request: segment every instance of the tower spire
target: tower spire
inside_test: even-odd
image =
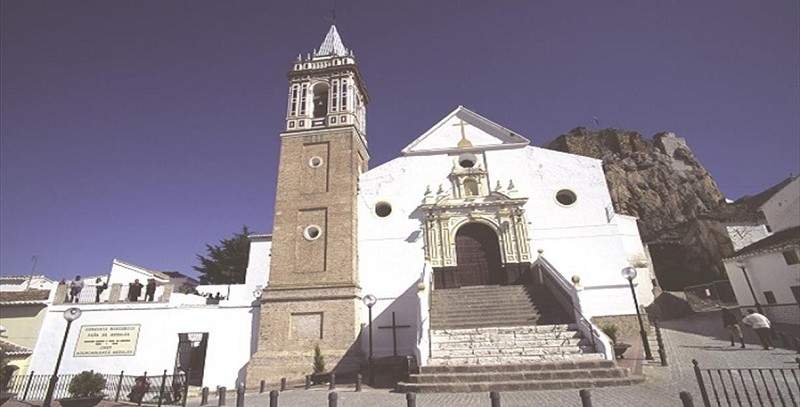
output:
[[[314,55],[317,56],[348,56],[348,50],[344,45],[334,23],[331,26],[318,50]]]

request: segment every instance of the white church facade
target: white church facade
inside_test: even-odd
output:
[[[255,389],[260,381],[296,380],[311,372],[313,349],[319,346],[330,369],[344,373],[359,371],[372,359],[411,355],[417,366],[454,365],[500,365],[562,360],[596,360],[614,369],[610,340],[597,326],[605,318],[621,320],[636,315],[629,282],[621,274],[622,269],[633,266],[638,274],[632,282],[641,306],[653,302],[653,274],[634,218],[615,213],[600,160],[534,147],[530,139],[459,105],[423,134],[412,138],[398,157],[370,170],[366,115],[369,98],[354,57],[332,26],[320,48],[294,62],[290,71],[285,132],[281,133],[281,147],[272,235],[253,235],[245,285],[203,288],[210,293],[227,290],[227,299],[212,305],[188,295],[169,292],[156,303],[135,304],[112,300],[97,304],[76,304],[85,311],[73,329],[88,325],[137,325],[138,344],[127,354],[93,358],[80,356],[78,335],[68,341],[63,371],[126,369],[178,370],[182,342],[204,346],[204,374],[197,385],[231,387],[243,381]],[[53,305],[44,323],[32,366],[44,372],[53,364],[64,323],[60,315],[70,304]],[[460,342],[461,352],[449,352],[465,328],[475,338],[485,335],[541,338],[537,344],[515,354]],[[373,296],[376,300],[371,313],[364,300]]]

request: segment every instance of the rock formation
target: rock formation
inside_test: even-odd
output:
[[[681,289],[686,286],[726,278],[721,260],[735,252],[725,226],[732,224],[752,224],[763,223],[763,218],[747,199],[729,205],[711,175],[696,158],[684,139],[668,132],[656,134],[651,140],[636,132],[613,129],[595,131],[580,127],[554,139],[545,148],[601,159],[616,212],[638,217],[641,235],[645,243],[649,245],[654,267],[662,287],[670,290]]]

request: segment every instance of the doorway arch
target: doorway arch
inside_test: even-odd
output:
[[[492,228],[484,224],[476,222],[471,222],[463,225],[457,230],[455,238],[456,264],[456,285],[461,286],[489,285],[501,283],[502,265],[498,236]]]

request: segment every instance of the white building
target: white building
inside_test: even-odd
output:
[[[163,371],[187,373],[190,385],[211,387],[224,386],[231,388],[244,379],[245,367],[255,349],[253,332],[258,332],[259,304],[254,301],[262,289],[263,280],[249,279],[247,283],[218,286],[196,286],[198,293],[215,295],[218,291],[224,294],[221,300],[209,299],[201,295],[175,292],[168,274],[114,259],[109,274],[101,277],[111,283],[96,302],[94,277],[89,278],[77,304],[65,302],[67,285],[58,286],[55,303],[46,310],[30,369],[42,373],[52,371],[60,347],[66,324],[63,314],[69,307],[79,307],[82,312],[81,317],[72,324],[60,369],[61,373],[75,373],[85,370],[114,374],[125,371],[127,375],[160,375]],[[144,288],[138,301],[132,302],[127,295],[130,283],[137,279],[144,285],[151,278],[158,283],[153,302],[144,301]],[[265,253],[249,271],[264,276],[269,268],[269,236],[253,236],[253,245]],[[115,330],[127,332],[120,340],[112,340],[110,333]]]
[[[751,243],[738,249],[734,255],[724,260],[724,265],[738,303],[744,308],[755,308],[757,303],[773,322],[800,324],[800,235],[800,177],[789,178],[759,197],[758,209],[762,211],[767,221],[766,230],[773,232],[764,236],[763,231],[756,231],[747,235]]]

